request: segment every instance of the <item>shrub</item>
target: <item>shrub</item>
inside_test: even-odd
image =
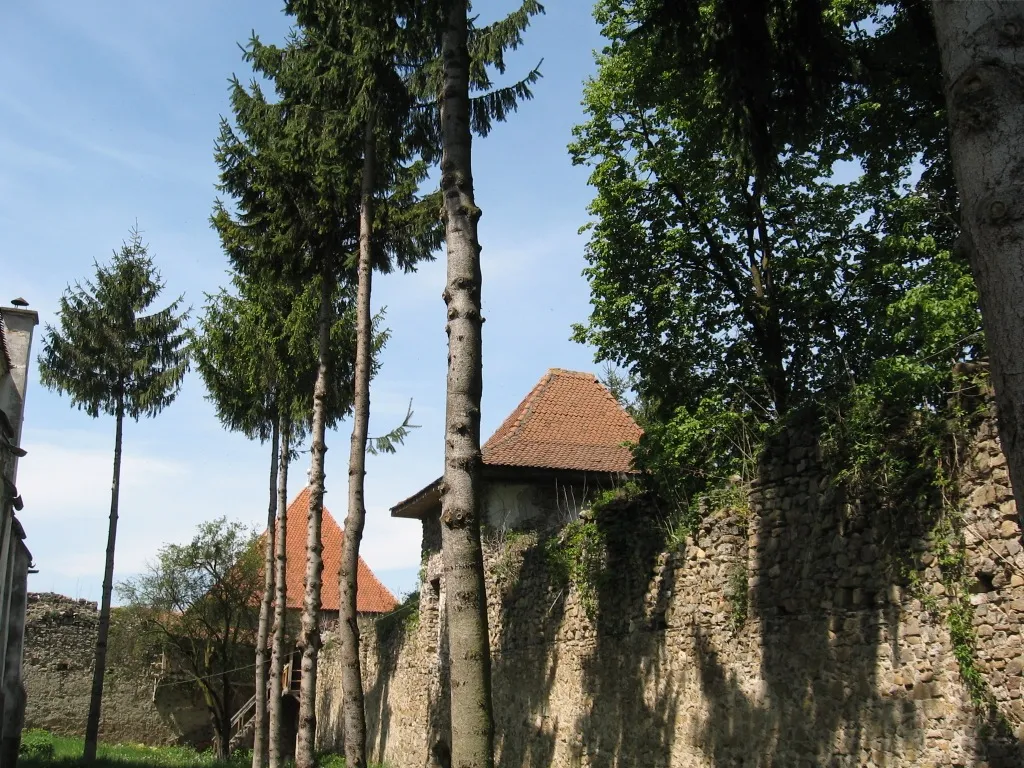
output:
[[[19,755],[26,758],[38,760],[52,760],[55,756],[55,749],[52,736],[46,731],[32,729],[23,731],[19,751]]]

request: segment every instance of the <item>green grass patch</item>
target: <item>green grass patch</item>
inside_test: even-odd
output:
[[[185,746],[150,747],[143,745],[99,743],[96,762],[87,765],[93,768],[245,768],[251,767],[252,755],[251,750],[239,750],[227,761],[218,761],[211,750],[200,752]],[[23,732],[18,764],[20,768],[78,768],[88,764],[82,763],[83,738],[65,737],[34,729]],[[318,768],[345,768],[344,756],[331,753],[324,753],[317,758]],[[371,768],[386,768],[379,765],[371,765]],[[292,765],[291,760],[286,765]]]

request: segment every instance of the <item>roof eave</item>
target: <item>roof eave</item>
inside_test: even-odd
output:
[[[634,469],[623,471],[589,470],[566,468],[514,465],[484,464],[483,469],[484,480],[516,480],[528,482],[556,477],[569,482],[586,482],[599,479],[623,479],[636,476],[640,473]],[[390,512],[392,517],[423,520],[429,512],[440,506],[441,497],[440,490],[443,477],[429,484],[415,494],[391,508]]]

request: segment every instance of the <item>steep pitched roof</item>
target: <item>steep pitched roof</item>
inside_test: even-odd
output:
[[[481,448],[485,468],[515,467],[583,472],[633,473],[631,451],[623,444],[637,442],[643,431],[594,374],[551,368]],[[424,508],[439,502],[440,478],[392,508],[392,515],[419,517]]]
[[[593,374],[551,368],[484,445],[482,450],[484,463],[497,466],[517,466],[620,473],[632,471],[632,455],[624,443],[637,441],[642,433],[637,424]]]
[[[307,485],[289,505],[286,512],[287,518],[286,548],[287,552],[287,602],[289,607],[301,609],[303,601],[306,563],[306,542],[309,501],[309,488]],[[340,561],[343,532],[325,505],[322,523],[323,564],[322,609],[330,611],[339,611],[339,587]],[[381,583],[360,556],[357,575],[357,611],[361,613],[386,613],[398,607],[398,602],[392,593]]]

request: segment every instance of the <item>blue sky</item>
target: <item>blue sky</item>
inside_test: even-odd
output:
[[[179,0],[173,4],[129,0],[37,0],[0,7],[0,229],[1,303],[23,295],[49,324],[64,286],[91,274],[93,260],[105,261],[137,222],[167,282],[167,300],[182,292],[197,312],[205,297],[226,282],[226,262],[208,222],[217,176],[211,153],[220,115],[228,113],[227,80],[234,73],[249,79],[238,47],[254,30],[267,41],[282,41],[289,25],[279,3],[262,0]],[[488,436],[550,366],[597,371],[591,350],[569,341],[570,325],[588,317],[588,287],[581,275],[585,237],[578,235],[591,196],[585,168],[572,168],[566,150],[573,126],[582,120],[581,92],[602,42],[586,1],[553,3],[528,32],[525,47],[511,57],[509,75],[525,72],[542,57],[544,77],[520,112],[473,148],[484,280],[484,361],[483,438]],[[259,527],[265,519],[269,449],[221,429],[198,376],[192,373],[175,403],[156,419],[127,424],[115,579],[137,573],[162,543],[188,540],[197,522],[223,514]],[[365,559],[394,592],[412,589],[419,560],[419,525],[389,518],[388,508],[438,476],[442,471],[446,352],[443,300],[444,254],[414,275],[390,275],[374,281],[374,307],[386,306],[392,336],[373,386],[371,433],[381,433],[400,421],[412,397],[418,428],[396,456],[370,457],[367,480],[368,523],[362,549]],[[107,525],[113,434],[112,418],[91,419],[39,385],[33,360],[18,485],[27,504],[21,514],[39,573],[30,577],[30,589],[98,600]],[[349,426],[328,435],[326,506],[343,520]],[[292,468],[291,496],[305,483],[307,453]],[[484,21],[513,6],[504,1],[478,4]],[[41,324],[32,353],[38,354]]]

